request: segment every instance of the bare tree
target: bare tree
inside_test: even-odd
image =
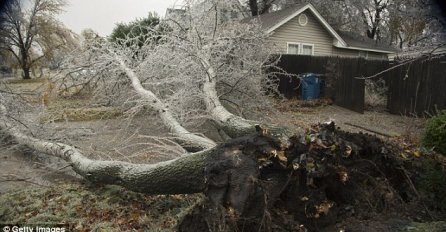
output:
[[[33,0],[29,8],[23,1],[17,0],[12,0],[6,7],[1,16],[1,21],[2,25],[0,29],[0,48],[13,56],[19,66],[23,71],[23,79],[31,79],[31,69],[44,59],[51,59],[51,56],[54,55],[55,51],[73,42],[71,33],[67,30],[54,18],[54,14],[59,13],[64,5],[64,0]]]
[[[255,16],[263,14],[269,12],[270,9],[273,8],[275,2],[278,2],[275,0],[248,0],[247,3],[248,6],[250,10],[252,16]]]

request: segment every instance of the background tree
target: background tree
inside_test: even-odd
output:
[[[63,0],[32,0],[30,6],[19,0],[11,0],[9,5],[7,5],[1,15],[2,26],[0,29],[0,49],[9,52],[14,58],[18,66],[23,72],[23,79],[31,79],[31,69],[41,61],[46,58],[50,59],[53,54],[54,56],[54,51],[73,41],[69,38],[71,34],[63,26],[63,25],[54,18],[55,14],[61,12],[62,8],[65,4]]]
[[[110,36],[109,41],[117,43],[122,44],[124,40],[138,38],[138,46],[143,46],[145,40],[152,36],[150,35],[155,32],[155,28],[160,24],[160,19],[158,15],[154,12],[149,12],[147,17],[141,18],[128,23],[117,23]],[[127,43],[126,45],[128,46],[131,44]]]
[[[396,1],[389,9],[391,16],[389,22],[390,42],[395,43],[401,50],[405,47],[412,46],[423,40],[428,38],[428,34],[426,30],[428,26],[429,19],[417,3],[416,1]]]
[[[248,0],[247,3],[247,5],[252,16],[255,16],[263,14],[269,12],[269,10],[275,5],[273,4],[279,1],[273,0]]]

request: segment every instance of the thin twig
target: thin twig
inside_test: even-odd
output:
[[[387,137],[393,137],[392,135],[384,133],[385,132],[381,132],[371,129],[358,125],[347,122],[343,124],[359,128],[373,133]]]

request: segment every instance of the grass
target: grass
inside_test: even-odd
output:
[[[95,106],[89,105],[89,101],[84,99],[67,99],[59,98],[59,99],[51,101],[40,118],[41,122],[56,121],[84,121],[116,118],[122,116],[123,112],[119,109],[114,107],[99,106],[101,105]]]
[[[17,93],[28,94],[35,95],[39,94],[39,89],[43,87],[44,83],[44,79],[36,79],[24,80],[15,79],[11,80],[5,80],[3,83],[7,85],[9,89],[10,89]]]
[[[35,78],[31,79],[11,79],[5,80],[6,83],[11,84],[24,84],[39,83],[43,83],[45,79],[46,78]]]
[[[77,231],[122,231],[132,229],[139,231],[171,231],[175,229],[180,219],[198,202],[202,200],[202,194],[188,195],[178,195],[150,196],[129,191],[117,186],[96,187],[72,184],[67,184],[47,188],[41,187],[29,187],[17,192],[0,195],[0,223],[25,224],[68,224]]]

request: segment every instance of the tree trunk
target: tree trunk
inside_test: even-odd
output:
[[[134,191],[152,194],[169,194],[192,193],[203,192],[205,189],[205,165],[206,161],[216,150],[212,149],[188,155],[172,160],[155,164],[136,164],[118,161],[105,161],[93,160],[86,157],[77,149],[66,144],[45,141],[26,135],[20,131],[13,125],[5,121],[5,118],[1,118],[0,129],[11,137],[17,143],[28,147],[36,151],[58,157],[68,162],[78,174],[90,181],[98,183],[120,185]]]
[[[26,80],[27,79],[31,79],[31,74],[30,76],[31,71],[29,67],[25,66],[22,66],[22,72],[23,70],[22,78]]]
[[[252,17],[253,16],[257,16],[259,13],[257,0],[249,0],[248,2]]]
[[[24,134],[0,114],[0,130],[10,136],[15,142],[28,147],[36,151],[58,157],[68,162],[79,175],[92,182],[104,184],[113,184],[123,186],[133,191],[151,194],[184,194],[205,192],[213,203],[226,206],[234,209],[239,213],[243,213],[253,198],[257,202],[256,193],[259,190],[257,180],[259,176],[258,157],[266,154],[274,158],[276,149],[282,149],[279,141],[261,134],[237,139],[204,151],[189,154],[176,159],[155,164],[136,164],[118,161],[105,161],[93,160],[86,157],[76,148],[66,144],[46,141]],[[0,105],[3,109],[3,115],[6,110]]]

